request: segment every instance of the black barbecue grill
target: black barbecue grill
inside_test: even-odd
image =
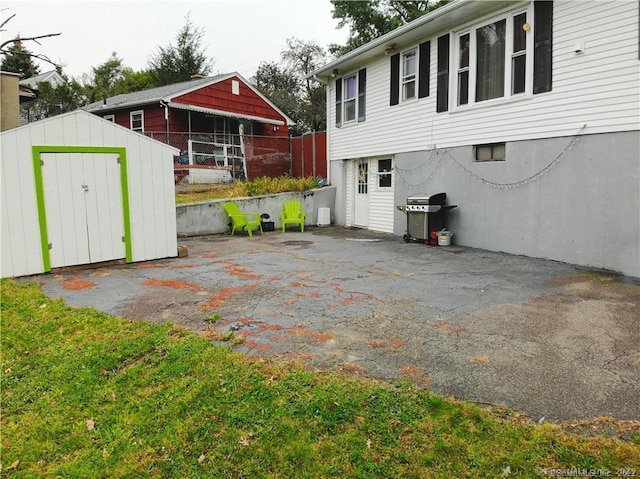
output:
[[[446,193],[440,193],[428,196],[423,194],[412,195],[407,198],[406,206],[398,208],[405,212],[407,216],[407,231],[404,237],[405,242],[414,241],[422,241],[426,244],[438,245],[437,232],[445,229],[445,216],[447,211],[458,206],[456,205],[446,205]]]

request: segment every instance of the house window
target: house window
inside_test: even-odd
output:
[[[357,87],[357,75],[354,74],[348,77],[344,78],[344,103],[343,101],[344,109],[344,121],[347,122],[354,121],[356,117],[356,109]]]
[[[430,73],[431,51],[431,42],[427,41],[420,44],[415,48],[409,51],[395,54],[390,57],[390,92],[389,103],[391,107],[400,103],[400,99],[404,100],[429,97],[430,91]],[[402,90],[402,96],[399,94]]]
[[[506,147],[505,143],[496,143],[492,144],[480,145],[475,146],[475,162],[500,161],[504,161],[506,158]]]
[[[366,69],[362,69],[357,72],[336,80],[336,127],[340,127],[343,123],[360,122],[364,121],[366,116]]]
[[[103,116],[103,119],[107,121],[114,122],[115,122],[115,115],[111,114],[112,115],[107,115]]]
[[[402,62],[403,69],[402,80],[403,100],[412,99],[416,97],[416,50],[403,53]]]
[[[236,95],[240,95],[240,86],[239,81],[235,80],[232,80],[232,94]]]
[[[134,111],[130,112],[130,129],[137,132],[144,132],[144,112],[141,110],[138,111]]]
[[[455,53],[457,69],[457,74],[454,78],[456,83],[454,90],[457,94],[456,102],[458,106],[471,105],[485,101],[500,98],[508,98],[531,91],[531,80],[527,66],[534,43],[527,34],[530,28],[527,22],[528,12],[521,11],[494,20],[487,24],[479,25],[459,33],[456,38]]]
[[[382,159],[378,161],[378,186],[381,188],[387,188],[392,186],[392,159]]]
[[[526,13],[513,16],[513,30],[512,61],[512,79],[511,88],[512,94],[516,94],[525,92],[526,82],[526,34]]]

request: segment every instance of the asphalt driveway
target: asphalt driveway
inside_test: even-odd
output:
[[[390,235],[333,226],[325,228],[311,228],[306,232],[269,233],[255,237],[217,235],[179,240],[189,251],[188,257],[56,272],[35,277],[47,295],[64,298],[72,306],[86,306],[131,319],[175,322],[214,340],[231,331],[245,340],[233,349],[250,354],[296,360],[314,368],[335,369],[388,381],[407,379],[439,393],[484,404],[504,405],[539,421],[576,421],[608,416],[621,420],[640,420],[640,284],[638,280],[556,262],[454,246],[425,246]],[[205,319],[220,316],[213,325]]]

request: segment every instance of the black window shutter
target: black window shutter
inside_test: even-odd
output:
[[[341,127],[342,121],[342,79],[335,79],[335,88],[336,92],[335,101],[335,123],[336,127]]]
[[[552,87],[552,56],[553,10],[553,1],[534,1],[534,77],[533,94],[551,91]]]
[[[438,57],[437,62],[437,99],[436,112],[448,111],[449,81],[449,34],[447,34],[438,38],[437,53]]]
[[[431,48],[430,41],[419,44],[419,69],[418,73],[419,77],[418,94],[418,98],[429,97],[430,81],[430,56]]]
[[[366,69],[362,69],[358,71],[358,122],[365,121],[366,115]]]
[[[400,53],[393,55],[390,59],[390,104],[391,106],[399,104],[400,78],[399,79],[400,72]]]

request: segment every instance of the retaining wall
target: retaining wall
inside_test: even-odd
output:
[[[336,188],[332,186],[327,186],[322,188],[300,192],[291,192],[251,197],[235,198],[231,199],[239,206],[241,211],[261,214],[266,213],[271,217],[266,221],[273,221],[276,229],[281,228],[280,215],[285,201],[292,200],[301,201],[303,210],[306,214],[305,225],[317,225],[318,208],[328,207],[331,211],[332,224],[335,205]],[[177,236],[194,236],[210,234],[230,233],[229,219],[224,210],[222,205],[230,199],[222,199],[202,202],[176,205]]]

